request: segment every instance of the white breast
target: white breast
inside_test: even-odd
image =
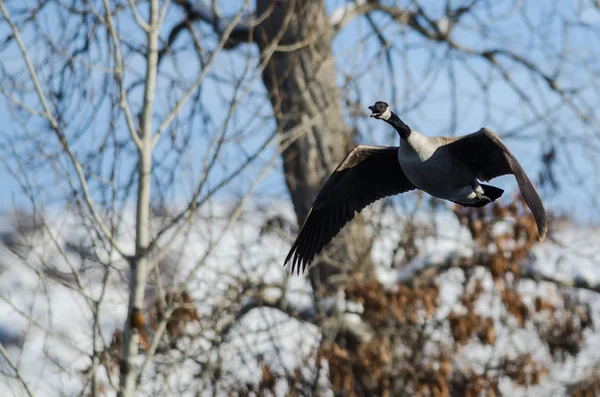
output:
[[[433,155],[438,148],[429,138],[415,131],[412,131],[408,139],[400,145],[398,156],[400,163],[407,162],[425,162]]]
[[[474,176],[466,168],[460,167],[458,162],[448,155],[443,148],[437,146],[436,142],[425,136],[413,131],[407,141],[401,142],[400,148],[398,152],[398,160],[407,178],[418,188],[434,196],[442,198],[452,198],[469,194]]]

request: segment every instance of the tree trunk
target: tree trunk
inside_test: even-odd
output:
[[[353,146],[349,131],[344,122],[339,88],[336,83],[335,61],[331,49],[332,33],[322,1],[306,0],[287,1],[257,0],[257,15],[269,15],[258,28],[257,39],[262,58],[269,60],[262,77],[270,96],[280,134],[287,138],[299,137],[283,150],[283,163],[285,176],[298,222],[302,224],[321,185]],[[348,225],[328,249],[331,258],[345,265],[354,265],[353,271],[369,271],[370,263],[364,247],[368,246],[360,218]],[[321,285],[329,289],[333,287],[328,280],[330,276],[344,270],[334,266],[321,263],[311,268],[311,279],[314,287]],[[274,44],[282,49],[271,54]]]
[[[262,59],[268,59],[268,63],[262,75],[263,81],[269,93],[279,131],[283,138],[283,164],[285,177],[298,222],[301,226],[322,184],[354,145],[348,127],[344,124],[340,91],[336,82],[336,66],[331,47],[332,33],[322,1],[308,0],[285,1],[257,0],[257,15],[270,14],[258,27],[257,39]],[[344,266],[335,266],[325,262],[316,263],[309,272],[317,305],[321,296],[333,294],[348,281],[348,277],[331,277],[344,272],[352,273],[357,272],[372,273],[372,265],[369,255],[369,244],[361,218],[357,217],[353,222],[349,223],[327,249],[327,256]],[[335,343],[348,348],[354,356],[361,344],[351,343],[357,339],[347,332],[340,332],[324,324],[323,335],[336,335]],[[374,380],[371,373],[355,374],[352,387],[358,395],[365,395],[364,384],[371,384]],[[335,367],[328,373],[333,382],[340,374]],[[283,47],[282,51],[276,51],[271,55],[274,43]],[[344,395],[341,389],[335,391],[337,395]],[[293,139],[288,147],[286,139]]]
[[[138,353],[139,337],[145,326],[142,311],[148,272],[148,253],[150,222],[150,198],[152,163],[153,138],[152,133],[153,106],[155,94],[157,73],[159,32],[159,0],[151,0],[150,4],[149,29],[147,33],[146,76],[143,109],[140,132],[140,146],[138,150],[138,190],[136,206],[136,236],[135,257],[130,260],[131,272],[129,286],[130,294],[128,308],[128,316],[124,329],[124,340],[123,359],[120,365],[119,397],[132,397],[136,395],[137,388],[136,379],[138,372],[135,364]]]

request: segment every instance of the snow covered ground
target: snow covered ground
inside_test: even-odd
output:
[[[21,376],[36,396],[75,395],[87,381],[80,374],[91,364],[93,317],[90,304],[104,294],[99,313],[100,339],[109,344],[114,331],[122,325],[127,313],[127,265],[110,251],[95,250],[103,260],[114,257],[106,289],[102,289],[104,271],[83,260],[77,252],[67,250],[60,252],[53,243],[54,238],[62,248],[69,242],[89,243],[93,237],[89,229],[80,225],[74,214],[58,214],[48,220],[54,233],[28,235],[26,243],[33,247],[24,260],[18,258],[4,247],[0,247],[0,340]],[[260,234],[266,215],[247,209],[226,233],[228,208],[213,208],[207,222],[197,221],[188,235],[177,240],[170,257],[177,265],[170,281],[185,284],[198,305],[201,323],[211,307],[224,299],[233,279],[246,276],[251,282],[288,283],[288,295],[299,306],[311,304],[305,277],[288,277],[289,269],[280,267],[291,241],[269,234]],[[274,309],[255,309],[243,318],[219,353],[225,369],[240,381],[257,381],[260,375],[257,353],[267,362],[276,361],[284,368],[293,369],[301,358],[312,354],[320,334],[315,327],[292,320]],[[556,234],[558,243],[548,241],[534,248],[530,266],[547,275],[568,279],[578,277],[600,283],[600,230],[568,224]],[[380,265],[378,276],[383,283],[391,287],[409,272],[453,254],[468,255],[474,250],[469,234],[449,211],[442,211],[433,218],[437,234],[418,241],[420,253],[406,268],[399,271],[389,269],[391,247],[390,239],[377,238],[373,256]],[[475,366],[502,352],[530,352],[544,361],[551,360],[546,350],[526,329],[516,336],[500,330],[495,347],[474,343],[466,348],[460,358],[460,365]],[[594,348],[600,341],[600,333],[588,336],[585,350],[577,359],[552,369],[542,386],[529,390],[528,395],[546,395],[563,382],[570,382],[583,375],[582,370],[600,361],[600,351]],[[152,365],[145,373],[142,388],[147,395],[158,393],[177,395],[184,385],[193,382],[196,365],[182,359],[175,352],[168,357],[174,367],[168,378],[154,381]],[[444,318],[456,306],[461,290],[461,270],[449,270],[443,277],[438,318]],[[2,396],[25,395],[18,379],[3,374],[14,374],[9,362],[0,355],[0,387]],[[491,288],[481,296],[477,310],[492,315],[500,310],[499,296]],[[71,265],[80,273],[79,285],[67,276],[64,283],[49,279],[41,270],[51,268],[64,274],[71,271]],[[266,216],[279,214],[290,221],[294,218],[288,206],[277,204],[267,209]],[[523,282],[521,287],[525,293],[532,293],[541,288],[552,292],[553,285]],[[592,291],[579,292],[593,303],[593,314],[596,321],[600,315],[600,302]],[[125,222],[120,241],[130,249],[134,237],[126,232],[132,224],[130,219]],[[1,223],[4,237],[12,229],[8,218]],[[493,281],[481,271],[481,281],[490,288]],[[512,385],[502,384],[503,388],[512,393]]]

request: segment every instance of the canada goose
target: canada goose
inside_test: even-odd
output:
[[[544,207],[537,192],[517,160],[497,135],[485,127],[472,134],[459,137],[427,137],[413,130],[391,111],[387,103],[379,101],[369,108],[372,112],[371,117],[385,121],[394,127],[399,134],[401,143],[399,147],[388,147],[359,145],[348,154],[322,186],[303,225],[284,262],[284,266],[292,259],[292,274],[297,266],[304,271],[314,258],[338,233],[344,225],[354,218],[355,214],[370,204],[382,198],[415,189],[420,189],[435,197],[448,200],[469,207],[482,207],[499,198],[503,193],[503,189],[480,183],[502,175],[513,174],[516,178],[520,190],[536,221],[540,241],[544,240],[547,230],[547,221]]]

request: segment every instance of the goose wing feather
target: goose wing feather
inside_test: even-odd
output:
[[[478,179],[486,181],[502,175],[513,174],[517,181],[520,191],[535,219],[541,242],[545,237],[547,230],[547,216],[542,202],[536,190],[518,161],[497,135],[487,128],[483,128],[476,132],[456,139],[449,139],[446,147],[450,154],[467,165],[474,172]]]
[[[316,197],[304,223],[284,262],[284,267],[291,259],[292,265],[292,274],[297,267],[297,272],[304,271],[318,253],[333,239],[346,224],[354,218],[355,214],[370,204],[382,198],[405,192],[416,188],[409,181],[402,170],[397,159],[398,147],[387,147],[359,145],[350,152],[326,181]]]

